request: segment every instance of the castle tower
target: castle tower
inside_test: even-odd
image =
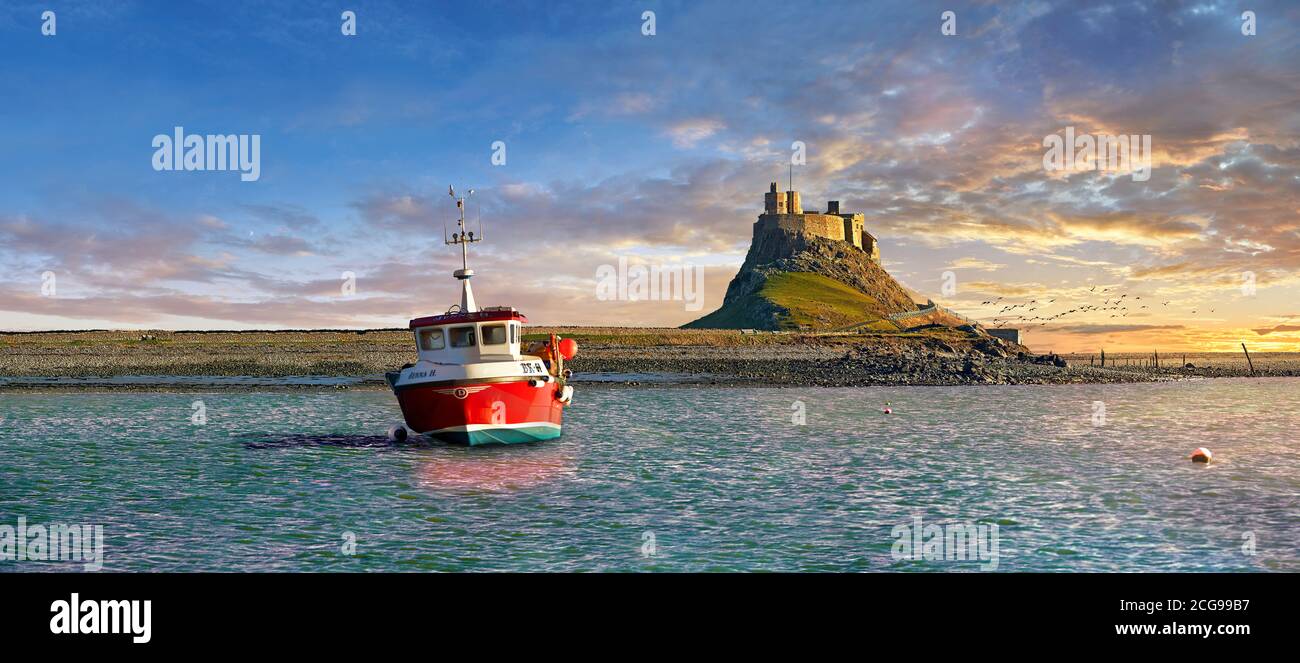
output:
[[[769,191],[765,195],[765,214],[787,214],[787,192],[777,192],[777,182],[771,182]]]
[[[837,215],[843,220],[845,240],[856,247],[865,250],[863,242],[864,226],[864,215],[860,213],[853,213],[839,214],[837,209]]]
[[[786,192],[787,206],[787,210],[789,214],[803,214],[799,192],[797,191],[791,190]]]

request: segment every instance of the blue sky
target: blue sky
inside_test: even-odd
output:
[[[1130,312],[1126,319],[1076,317],[1034,331],[1057,349],[1163,341],[1211,349],[1243,334],[1282,350],[1295,344],[1300,177],[1297,7],[1284,3],[1255,3],[1258,34],[1243,36],[1238,6],[1212,2],[1152,7],[1144,3],[819,3],[19,2],[0,8],[0,258],[0,326],[7,329],[351,327],[400,326],[412,315],[441,311],[455,300],[455,254],[441,244],[442,225],[455,214],[445,187],[474,187],[489,239],[478,250],[480,304],[514,304],[540,323],[678,325],[697,316],[677,302],[596,301],[595,270],[624,256],[697,265],[706,271],[706,311],[715,308],[742,259],[769,180],[785,180],[791,141],[806,142],[809,162],[794,173],[808,208],[833,198],[866,215],[889,270],[914,289],[985,320],[998,316],[994,297],[1085,302],[1094,285],[1173,302],[1164,311]],[[1151,134],[1155,148],[1151,181],[1100,173],[1045,174],[1041,140],[1067,126],[1089,133]],[[228,172],[155,172],[151,139],[177,126],[194,133],[261,134],[261,178],[250,183]],[[1245,271],[1257,276],[1260,291],[1246,298],[1238,286]],[[357,274],[356,296],[339,296],[340,274]],[[357,14],[357,36],[339,33],[344,9]],[[958,35],[939,34],[944,10],[956,12]],[[939,291],[945,271],[957,274],[958,292],[945,298]],[[57,35],[41,35],[41,12],[57,15]],[[58,276],[57,296],[41,295],[46,271]],[[656,35],[642,35],[642,13],[655,11]],[[506,164],[490,163],[494,140],[506,144]]]

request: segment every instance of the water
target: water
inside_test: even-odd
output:
[[[892,530],[920,515],[926,524],[997,524],[999,571],[1204,570],[1300,570],[1300,443],[1296,439],[1300,378],[1102,386],[794,389],[692,387],[584,388],[568,412],[564,438],[540,445],[473,449],[430,443],[390,445],[382,433],[399,415],[390,394],[382,392],[4,393],[0,403],[0,524],[83,523],[104,525],[107,570],[205,570],[844,571],[976,571],[979,561],[894,560]],[[74,570],[70,563],[0,561],[0,570]],[[1215,451],[1215,463],[1198,467],[1187,460],[1192,449],[1204,445]],[[195,401],[202,401],[207,425],[191,424]],[[806,426],[792,425],[796,399],[804,404]],[[1106,424],[1094,427],[1094,401],[1104,402]],[[348,540],[356,542],[356,555],[343,554]],[[879,411],[890,400],[895,415]]]

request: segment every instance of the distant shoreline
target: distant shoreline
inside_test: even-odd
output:
[[[697,330],[597,327],[531,328],[526,333],[538,338],[554,332],[579,341],[579,356],[570,363],[577,382],[586,385],[648,386],[652,385],[833,386],[1130,383],[1224,377],[1300,377],[1300,353],[1252,353],[1253,376],[1242,353],[1163,353],[1156,369],[1153,355],[1133,353],[1108,355],[1105,369],[1091,355],[1036,356],[1010,346],[949,329],[894,333],[774,333],[743,334],[733,330]],[[81,331],[0,333],[0,392],[123,390],[139,391],[384,389],[381,374],[416,359],[408,330],[239,331]],[[175,384],[176,378],[214,376],[223,384]],[[307,384],[275,383],[297,377]]]

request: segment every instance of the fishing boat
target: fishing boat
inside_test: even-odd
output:
[[[465,230],[466,197],[457,197],[454,188],[448,187],[459,211],[458,229],[448,238],[444,229],[444,244],[461,246],[462,268],[452,273],[461,284],[461,300],[443,313],[409,320],[419,360],[385,376],[401,407],[406,426],[391,427],[389,437],[398,440],[406,438],[406,429],[442,441],[472,445],[525,443],[552,439],[561,436],[563,410],[572,402],[573,388],[566,383],[571,373],[563,364],[577,354],[577,342],[552,334],[546,339],[524,342],[522,328],[529,321],[521,312],[509,306],[477,307],[470,283],[474,273],[468,266],[468,246],[483,240],[481,220],[478,236]]]

